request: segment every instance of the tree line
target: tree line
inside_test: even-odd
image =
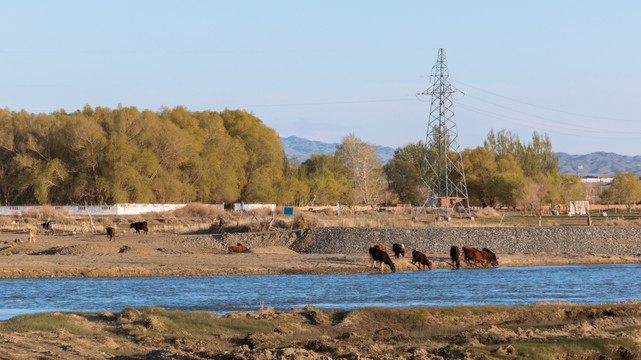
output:
[[[333,155],[314,154],[302,163],[286,158],[278,134],[254,115],[243,110],[205,111],[190,111],[183,107],[139,111],[136,107],[94,108],[87,106],[70,114],[62,110],[49,114],[38,114],[0,110],[0,200],[4,205],[42,204],[185,203],[189,202],[228,203],[236,201],[287,204],[300,206],[333,205],[337,203],[370,205],[421,204],[417,189],[424,159],[430,159],[434,149],[428,149],[421,140],[396,149],[393,159],[383,166],[376,154],[376,146],[350,134],[344,137]],[[552,152],[549,137],[535,132],[526,144],[509,131],[489,132],[483,146],[464,150],[460,155],[464,165],[470,203],[477,206],[516,207],[539,213],[543,208],[585,199],[586,193],[578,177],[558,174],[558,160]],[[615,188],[604,197],[614,202],[622,192]]]

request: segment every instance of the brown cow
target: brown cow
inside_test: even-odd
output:
[[[375,268],[376,262],[380,262],[381,272],[384,272],[383,265],[386,264],[389,266],[392,272],[395,272],[395,266],[389,256],[386,252],[381,250],[377,247],[374,246],[369,248],[370,260],[370,266],[374,265]]]
[[[248,250],[248,247],[244,246],[240,243],[236,243],[238,244],[235,246],[229,246],[228,248],[228,252],[231,253],[242,253]]]
[[[478,264],[484,265],[485,267],[485,260],[483,256],[481,251],[475,248],[471,247],[462,247],[464,259],[470,267],[471,266],[475,266]]]
[[[417,266],[419,270],[424,269],[426,266],[430,271],[432,268],[432,263],[427,257],[425,254],[417,250],[413,250],[412,253],[412,259],[411,263],[416,266]]]
[[[106,230],[106,232],[109,238],[109,241],[111,241],[115,239],[116,232],[114,228],[110,227],[107,227]]]
[[[374,245],[371,247],[373,247],[385,252],[386,250],[386,246],[384,244],[380,243]]]
[[[35,244],[36,240],[37,232],[36,228],[31,228],[33,229],[30,229],[28,242],[32,242],[32,240]]]
[[[496,256],[494,252],[493,252],[487,248],[483,248],[482,251],[482,255],[486,263],[494,267],[498,267],[498,261]]]

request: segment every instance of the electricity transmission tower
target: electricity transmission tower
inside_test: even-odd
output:
[[[449,220],[456,207],[466,218],[471,218],[465,175],[459,143],[453,103],[453,94],[460,91],[450,84],[444,48],[440,48],[438,58],[432,69],[431,86],[426,90],[417,95],[431,95],[430,111],[425,144],[423,151],[419,189],[419,198],[423,203],[414,216],[414,220],[428,207],[433,208],[437,217]]]

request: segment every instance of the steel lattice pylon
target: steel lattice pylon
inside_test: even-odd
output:
[[[421,175],[419,187],[419,198],[422,203],[413,218],[417,218],[427,207],[434,208],[437,215],[449,220],[455,207],[459,207],[465,217],[471,218],[465,175],[459,143],[453,103],[453,94],[459,91],[449,83],[449,77],[444,48],[440,48],[438,58],[432,69],[431,79],[432,83],[429,88],[418,95],[427,95],[431,96],[430,110],[426,138],[421,167]]]

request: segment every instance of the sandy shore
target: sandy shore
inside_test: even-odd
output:
[[[109,241],[105,234],[73,234],[39,235],[35,243],[27,243],[27,233],[6,233],[0,233],[0,278],[59,277],[110,277],[165,276],[234,275],[263,274],[325,274],[370,272],[381,271],[369,267],[369,255],[321,254],[300,254],[284,247],[256,247],[243,254],[229,254],[207,235],[190,235],[159,233],[140,235],[133,233],[119,233],[115,241]],[[641,263],[641,258],[637,256],[619,256],[592,254],[579,256],[567,254],[498,254],[500,266],[592,264]],[[436,254],[427,252],[428,257],[434,262],[434,268],[451,268],[452,264],[447,254]],[[398,271],[416,271],[416,267],[410,263],[410,258],[393,259]]]

